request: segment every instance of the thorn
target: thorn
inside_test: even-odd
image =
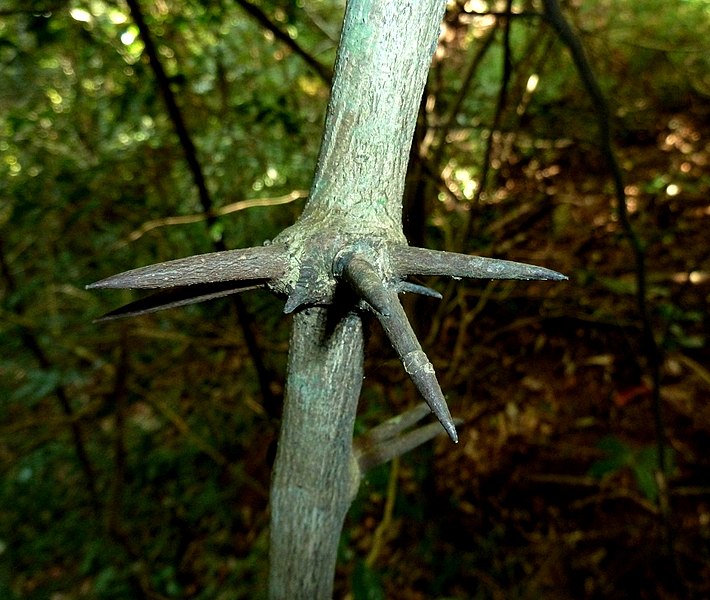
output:
[[[365,301],[375,309],[375,314],[410,377],[435,415],[454,442],[458,441],[456,430],[442,391],[437,380],[433,366],[424,353],[409,322],[395,290],[387,286],[375,269],[361,253],[355,253],[342,265],[342,276]]]
[[[394,246],[391,250],[391,260],[393,268],[400,276],[413,275],[435,275],[466,278],[491,279],[542,280],[562,281],[568,279],[564,274],[542,267],[511,261],[405,246]]]
[[[405,281],[401,281],[396,285],[397,293],[414,293],[441,300],[443,297],[439,292],[431,288],[410,282]]]
[[[359,296],[368,303],[379,316],[388,317],[391,309],[392,297],[396,298],[396,293],[389,290],[378,273],[367,260],[360,255],[353,253],[343,262],[342,271],[344,277]]]
[[[308,262],[301,265],[298,280],[293,289],[289,294],[283,310],[284,314],[289,314],[302,306],[313,302],[313,290],[318,290],[318,276],[316,270]]]
[[[176,287],[159,291],[148,296],[125,305],[94,320],[95,323],[104,322],[151,313],[166,309],[180,307],[263,287],[264,283],[244,282],[219,282],[221,283]]]
[[[296,285],[289,295],[283,309],[284,314],[290,314],[298,308],[306,304],[308,300],[308,295],[307,288],[296,283]]]
[[[277,244],[269,246],[262,246],[197,255],[146,266],[120,273],[88,285],[85,289],[160,289],[230,281],[255,280],[261,279],[270,280],[281,276],[286,272],[287,256],[285,246]]]
[[[434,368],[423,351],[419,349],[412,351],[401,357],[404,368],[422,394],[430,409],[440,422],[452,440],[457,444],[458,440],[456,428],[435,374]]]

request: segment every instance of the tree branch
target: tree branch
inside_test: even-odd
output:
[[[679,573],[678,559],[674,547],[674,534],[671,522],[667,486],[668,468],[667,447],[660,390],[661,386],[660,375],[661,353],[654,334],[651,315],[648,304],[646,254],[645,247],[631,223],[628,212],[623,174],[614,149],[612,135],[611,114],[604,94],[598,82],[581,41],[566,19],[557,0],[543,0],[544,12],[547,21],[552,26],[568,49],[582,81],[591,99],[597,118],[599,146],[610,170],[616,199],[616,212],[623,231],[631,247],[634,258],[636,286],[636,302],[642,325],[643,351],[646,356],[652,382],[651,391],[658,460],[658,474],[659,504],[664,521],[668,551],[673,560],[675,569]]]
[[[385,463],[394,458],[402,455],[423,444],[442,433],[442,425],[438,423],[431,423],[407,432],[406,430],[413,426],[431,413],[429,406],[425,403],[420,403],[411,409],[376,426],[363,435],[357,438],[354,443],[354,452],[362,475],[373,468]],[[460,419],[454,419],[454,424],[459,425],[464,422]]]
[[[138,0],[126,0],[126,1],[144,44],[146,52],[158,86],[167,108],[169,116],[178,137],[195,184],[203,210],[207,214],[211,214],[213,203],[211,199],[193,141],[188,131],[181,111],[178,105],[167,76],[161,62],[151,33],[146,23]],[[211,226],[215,220],[213,216],[208,220]]]
[[[257,22],[274,35],[274,37],[285,45],[303,60],[321,79],[325,83],[329,85],[332,79],[332,72],[324,65],[300,46],[289,34],[281,29],[257,6],[246,0],[234,0],[243,10],[253,17]]]
[[[508,89],[512,71],[511,46],[510,41],[512,0],[506,0],[505,17],[497,17],[498,25],[503,18],[503,50],[501,82],[495,109],[494,115],[481,164],[481,173],[479,179],[479,183],[472,200],[472,205],[477,206],[485,190],[491,166],[491,158],[496,132],[499,130],[508,95]],[[469,240],[473,232],[474,212],[469,210],[465,230],[465,238]]]
[[[359,476],[352,452],[352,438],[356,409],[363,377],[363,334],[361,319],[352,313],[334,324],[327,308],[310,308],[295,313],[290,344],[286,398],[272,482],[270,544],[270,600],[324,600],[332,598],[333,578],[342,523],[359,484]]]
[[[77,419],[68,394],[63,384],[58,382],[54,387],[53,392],[57,399],[61,409],[67,419],[77,459],[87,486],[91,507],[97,517],[100,512],[101,506],[97,486],[95,471],[87,449],[81,424]],[[42,347],[36,334],[26,326],[20,325],[20,336],[24,344],[31,352],[41,369],[48,370],[52,368],[52,363]],[[6,281],[7,289],[10,295],[17,289],[15,278],[5,257],[2,241],[0,239],[0,270]]]
[[[445,6],[443,0],[404,0],[395,4],[386,0],[352,0],[348,1],[318,164],[307,205],[298,221],[278,236],[273,246],[205,255],[143,268],[99,282],[94,287],[136,286],[173,292],[169,305],[186,302],[190,290],[195,301],[250,285],[268,285],[275,292],[288,296],[284,311],[294,311],[284,412],[272,482],[271,565],[269,593],[272,599],[311,598],[320,600],[332,597],[333,573],[342,521],[358,487],[361,472],[351,445],[354,417],[362,382],[363,336],[359,307],[374,311],[404,367],[452,439],[457,440],[456,428],[431,364],[421,348],[397,296],[400,291],[438,295],[434,291],[402,280],[410,274],[501,279],[566,279],[563,275],[543,268],[511,262],[407,247],[402,231],[401,198],[416,114]],[[440,431],[437,423],[406,433],[394,426],[395,438],[388,441],[395,451],[403,451]],[[388,453],[377,440],[364,462],[379,460]],[[246,269],[235,259],[247,256]]]

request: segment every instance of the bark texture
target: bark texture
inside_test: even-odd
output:
[[[285,405],[272,485],[271,508],[270,599],[318,599],[331,597],[338,545],[343,521],[359,483],[359,476],[352,452],[352,437],[357,404],[363,376],[363,344],[362,325],[359,316],[350,314],[336,322],[325,308],[312,308],[297,312],[294,318],[290,347],[299,351],[289,354],[288,399]]]
[[[281,233],[275,241],[289,245],[295,262],[302,262],[315,237],[321,241],[342,235],[350,241],[360,237],[406,244],[402,227],[402,199],[407,166],[419,104],[434,50],[437,44],[440,25],[446,3],[442,0],[348,0],[335,69],[335,74],[318,163],[308,202],[298,223]],[[298,281],[291,279],[290,285],[295,286]]]
[[[405,176],[418,107],[434,50],[445,3],[440,0],[391,2],[380,0],[351,0],[347,6],[336,66],[336,78],[331,95],[318,167],[304,219],[313,216],[346,222],[348,229],[359,226],[369,237],[379,230],[402,239],[402,200]]]

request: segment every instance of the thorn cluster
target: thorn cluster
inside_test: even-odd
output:
[[[398,297],[398,293],[407,292],[442,298],[435,290],[404,280],[411,275],[435,275],[459,278],[539,280],[566,280],[565,276],[552,270],[522,263],[425,249],[396,244],[383,245],[377,250],[365,241],[345,245],[336,253],[328,273],[320,273],[317,265],[326,264],[322,260],[306,261],[294,268],[291,264],[287,245],[279,244],[206,254],[155,264],[118,274],[89,285],[87,289],[122,288],[159,290],[151,295],[111,312],[98,320],[102,321],[145,314],[167,308],[182,306],[266,286],[273,288],[285,279],[292,269],[299,268],[297,282],[290,290],[284,309],[285,314],[323,300],[316,289],[324,276],[348,285],[367,309],[377,318],[410,377],[429,407],[454,442],[458,441],[455,425],[431,363],[422,349]],[[316,255],[320,249],[312,249]]]

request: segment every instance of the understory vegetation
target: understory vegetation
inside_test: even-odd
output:
[[[614,154],[624,177],[625,211],[619,211],[608,160],[599,144],[600,116],[562,39],[544,16],[543,3],[530,0],[450,0],[422,102],[404,198],[404,228],[411,245],[540,264],[568,275],[568,283],[421,281],[441,292],[444,299],[404,296],[414,327],[435,367],[453,416],[462,420],[457,446],[444,436],[370,473],[349,513],[341,542],[335,597],[352,599],[701,598],[710,596],[710,104],[710,4],[709,0],[565,1],[561,8],[579,36],[610,108]],[[129,268],[215,250],[260,245],[294,222],[303,207],[315,165],[344,4],[341,0],[37,0],[1,0],[0,16],[0,598],[15,599],[259,599],[266,595],[269,487],[285,376],[289,324],[281,300],[264,291],[100,325],[91,321],[135,296],[128,292],[88,292],[85,285]],[[421,401],[376,323],[369,330],[363,391],[356,430],[361,433]],[[160,64],[151,63],[136,19],[140,9]],[[168,84],[179,114],[165,108]]]

